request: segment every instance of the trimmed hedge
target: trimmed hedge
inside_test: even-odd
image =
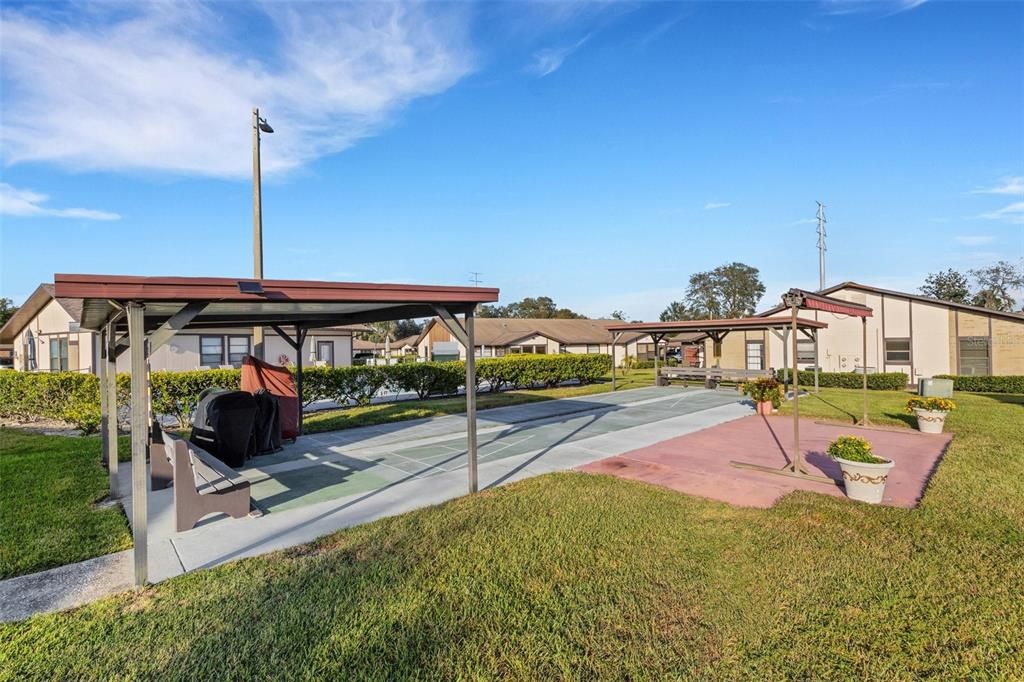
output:
[[[996,376],[946,375],[937,375],[933,378],[950,379],[954,381],[953,386],[955,391],[986,393],[1009,393],[1024,394],[1024,376],[1018,375]]]
[[[858,372],[819,372],[819,387],[828,388],[843,388],[858,389],[863,387],[863,374]],[[891,372],[887,373],[868,373],[868,390],[887,390],[894,391],[907,389],[908,381],[907,375],[901,372]],[[814,372],[801,370],[798,377],[801,386],[814,386]],[[775,373],[780,380],[785,376],[783,370],[779,369]],[[792,380],[792,370],[787,374]]]
[[[98,429],[100,420],[98,378],[94,375],[71,372],[41,373],[25,373],[12,370],[0,371],[0,417],[26,421],[43,418],[67,422],[87,433],[93,433]]]
[[[414,393],[421,399],[431,396],[455,394],[463,384],[465,371],[464,362],[403,363],[389,366],[315,367],[303,371],[303,391],[306,405],[319,400],[366,405],[382,390]],[[37,373],[2,371],[0,375],[0,417],[27,421],[44,418],[67,422],[87,433],[96,432],[100,422],[98,378],[94,375],[69,372]],[[488,381],[493,392],[507,387],[528,388],[540,386],[552,387],[567,381],[593,382],[611,370],[611,358],[606,355],[561,354],[557,355],[522,355],[480,359],[477,364],[477,381]],[[153,413],[175,417],[183,428],[187,426],[202,391],[213,386],[236,390],[240,388],[241,371],[236,369],[177,371],[159,371],[150,373]],[[117,375],[117,399],[119,411],[127,410],[130,400],[130,374]]]

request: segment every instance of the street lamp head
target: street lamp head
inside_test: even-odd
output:
[[[260,130],[265,133],[273,133],[274,131],[267,121],[261,117],[258,120],[258,125]]]

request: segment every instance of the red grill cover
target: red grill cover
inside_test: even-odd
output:
[[[242,360],[241,381],[241,390],[254,393],[261,388],[265,388],[278,399],[281,434],[282,438],[293,439],[298,436],[298,418],[299,402],[292,374],[286,367],[270,364],[251,356],[247,356]]]

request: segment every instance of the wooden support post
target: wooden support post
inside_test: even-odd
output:
[[[623,332],[615,332],[613,336],[611,346],[612,370],[612,389],[613,393],[617,389],[616,378],[616,354],[615,356],[616,345]]]
[[[797,305],[794,301],[791,305],[791,325],[793,368],[793,427],[794,451],[791,460],[791,470],[795,473],[807,474],[803,467],[799,433],[799,381],[797,357],[798,331],[798,324],[797,320],[798,310]]]
[[[105,373],[108,378],[105,387],[106,392],[107,411],[104,418],[106,422],[106,430],[109,435],[107,458],[111,498],[118,498],[120,494],[118,481],[119,461],[118,418],[116,374],[116,342],[113,323],[107,325],[106,342],[103,364]]]
[[[300,437],[303,433],[304,417],[303,378],[303,357],[304,343],[306,336],[306,330],[303,330],[300,325],[296,325],[295,329],[297,342],[295,346],[296,350],[296,388],[298,400],[297,433]]]
[[[465,369],[466,377],[467,445],[468,478],[469,492],[474,494],[478,489],[477,455],[476,400],[476,378],[474,328],[474,313],[472,308],[465,314],[465,331],[467,344]]]
[[[813,334],[814,352],[814,361],[815,365],[814,370],[814,393],[819,393],[819,329],[814,329],[812,333]]]
[[[105,359],[106,355],[106,348],[107,328],[100,329],[98,337],[99,349],[99,364],[98,369],[100,400],[100,427],[101,449],[101,463],[109,468],[110,454],[109,449],[110,441],[107,416],[108,408],[106,384],[108,378]]]
[[[868,392],[867,348],[867,318],[862,316],[862,361],[863,377],[862,381],[863,403],[863,413],[861,423],[865,425],[869,424],[868,417]]]
[[[131,431],[132,453],[132,524],[134,548],[134,583],[137,588],[144,586],[148,578],[148,549],[147,540],[148,518],[148,496],[149,478],[146,458],[148,449],[149,426],[147,417],[148,391],[148,378],[146,370],[146,341],[144,325],[144,306],[133,301],[127,305],[131,368]]]

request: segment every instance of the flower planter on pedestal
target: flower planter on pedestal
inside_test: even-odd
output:
[[[770,416],[773,412],[774,407],[772,401],[763,401],[755,403],[756,409],[756,414],[763,416]]]
[[[847,496],[852,499],[878,505],[882,500],[888,474],[895,464],[889,460],[879,463],[870,463],[849,461],[841,458],[835,458],[840,467]]]
[[[943,432],[944,424],[948,411],[932,410],[914,408],[913,411],[917,418],[918,429],[923,433],[928,433],[937,434]]]

